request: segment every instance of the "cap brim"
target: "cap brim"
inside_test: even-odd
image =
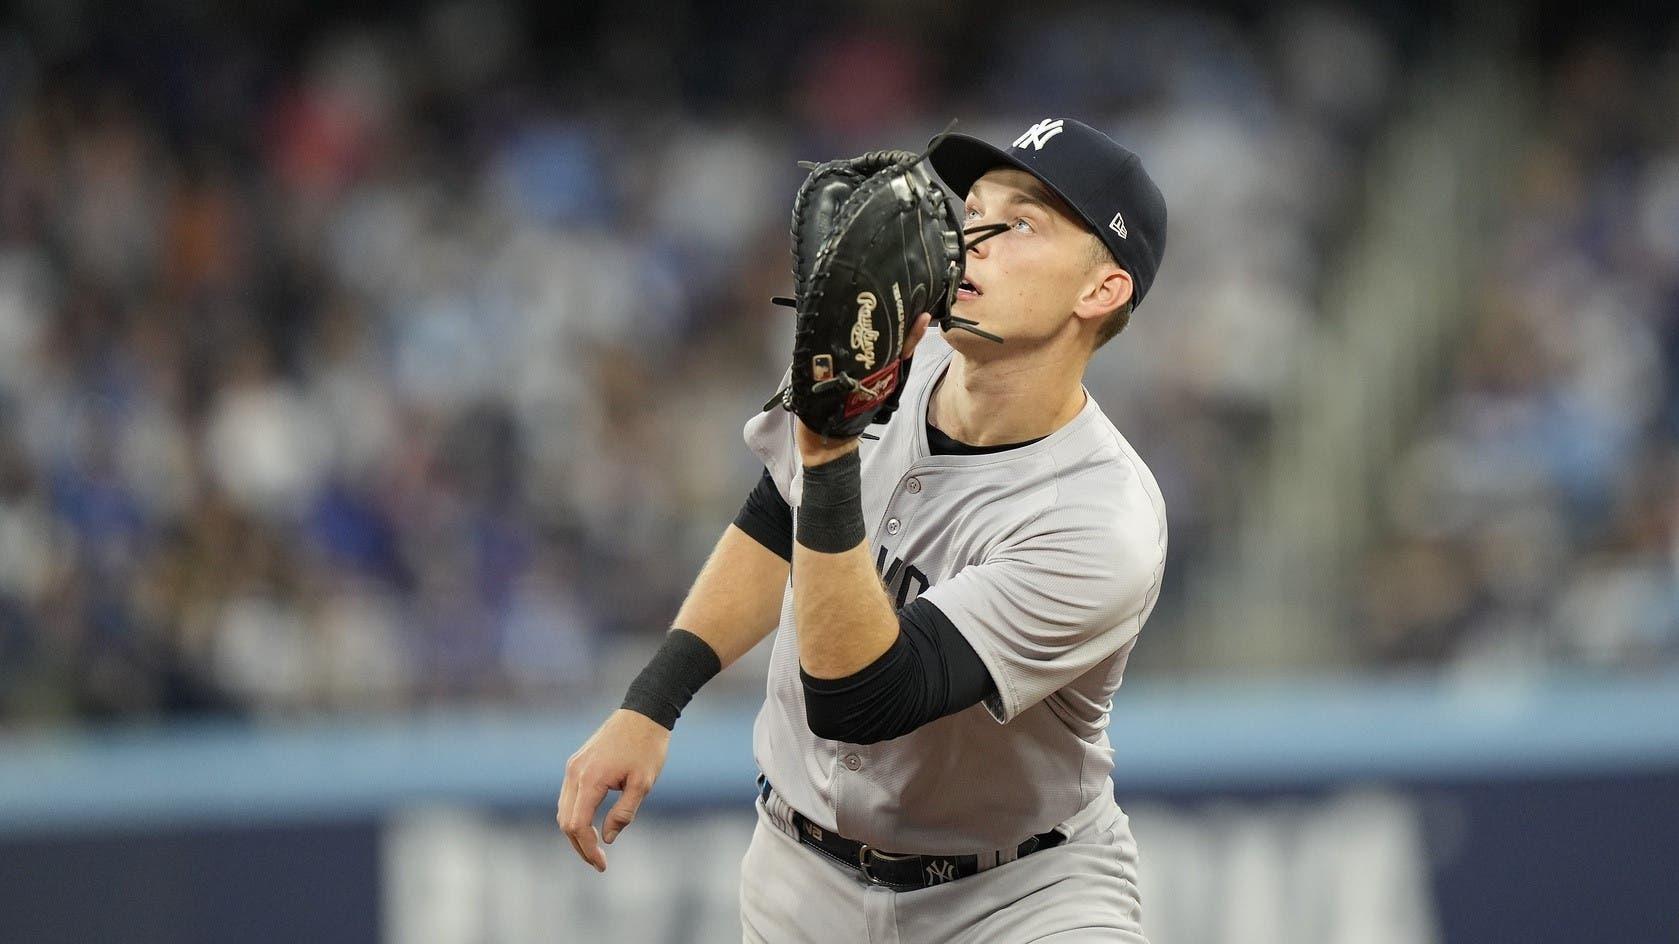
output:
[[[945,136],[929,154],[928,161],[943,182],[959,197],[965,197],[975,182],[988,171],[999,166],[1011,166],[1033,173],[1031,169],[1013,158],[1006,152],[980,139],[968,135],[952,133]]]
[[[1046,178],[1035,168],[1015,158],[1008,152],[972,136],[952,133],[945,136],[928,155],[928,160],[939,177],[958,197],[965,198],[974,183],[986,173],[998,167],[1009,167],[1022,170],[1044,185],[1063,205],[1074,218],[1082,222],[1101,239],[1100,224],[1093,220],[1052,181]]]

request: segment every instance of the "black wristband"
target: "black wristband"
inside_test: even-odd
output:
[[[660,648],[628,688],[621,707],[640,713],[671,730],[682,710],[702,686],[722,670],[720,659],[711,646],[695,634],[676,627],[669,632]]]
[[[866,533],[862,515],[860,457],[856,449],[818,466],[805,466],[803,473],[803,493],[796,520],[796,541],[811,550],[826,553],[840,553],[856,547],[864,541]]]

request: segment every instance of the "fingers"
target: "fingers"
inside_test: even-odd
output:
[[[598,835],[593,824],[594,816],[608,789],[607,785],[594,779],[581,770],[568,770],[557,817],[560,826],[581,858],[600,872],[605,872],[606,858],[599,847]]]
[[[588,862],[588,857],[579,841],[566,828],[566,810],[571,801],[569,797],[576,792],[571,779],[568,777],[567,782],[559,802],[559,808],[556,814],[556,822],[566,833],[567,838],[575,852],[584,860]]]
[[[607,815],[603,825],[603,841],[610,845],[620,832],[633,821],[641,803],[647,794],[649,788],[647,784],[633,778],[626,783],[623,793],[618,801]]]
[[[557,806],[556,817],[556,824],[564,831],[566,826],[566,814],[572,803],[573,796],[576,792],[576,775],[570,768],[571,762],[568,762],[568,767]],[[573,840],[574,849],[577,845]],[[582,851],[578,849],[580,856]]]
[[[606,870],[606,860],[599,843],[599,834],[592,823],[587,825],[577,834],[572,837],[572,845],[581,857],[599,872],[603,874]]]
[[[932,317],[930,313],[924,313],[918,317],[906,338],[904,346],[904,358],[909,358],[925,333],[930,323]]]
[[[567,837],[572,847],[579,857],[593,866],[594,862],[589,862],[589,858],[587,853],[579,840],[575,838],[568,833]],[[604,871],[604,868],[596,866],[597,871]]]

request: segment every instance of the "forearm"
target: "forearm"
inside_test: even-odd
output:
[[[672,624],[701,637],[715,651],[723,667],[727,667],[765,638],[778,625],[788,574],[788,563],[733,525],[729,525],[702,569]]]
[[[794,606],[801,666],[810,676],[822,679],[846,677],[873,663],[892,645],[899,633],[899,623],[870,560],[866,542],[842,553],[820,553],[796,543],[794,551],[793,580]]]
[[[808,675],[822,680],[852,675],[881,657],[899,636],[898,620],[870,559],[860,510],[859,471],[854,449],[829,454],[806,449],[805,499],[800,509],[793,559],[794,614],[798,633],[801,666]]]

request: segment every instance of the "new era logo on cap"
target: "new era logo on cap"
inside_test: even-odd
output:
[[[1116,212],[1113,218],[1110,222],[1109,227],[1112,230],[1122,239],[1128,238],[1128,231],[1121,212]]]
[[[1052,119],[1046,118],[1031,126],[1012,143],[1014,148],[1024,148],[1029,145],[1035,150],[1041,150],[1048,141],[1063,130],[1063,121],[1059,119]]]

